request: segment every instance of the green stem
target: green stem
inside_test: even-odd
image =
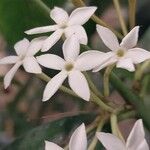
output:
[[[95,15],[92,15],[91,19],[96,23],[100,25],[104,26],[112,30],[118,37],[118,38],[122,39],[123,38],[122,34],[121,34],[117,31],[111,27],[105,22],[99,18],[99,17],[94,14]],[[83,7],[86,6],[84,2],[81,0],[72,0],[72,2],[75,6],[79,7]]]
[[[105,97],[101,94],[103,93],[100,93],[100,92],[92,81],[90,77],[87,72],[84,72],[84,74],[87,80],[92,91],[101,99],[102,99]]]
[[[114,111],[113,108],[112,108],[106,104],[98,97],[92,92],[91,91],[91,96],[90,100],[99,106],[104,110],[108,111],[109,112],[113,112]],[[60,89],[62,91],[65,93],[66,93],[72,96],[80,98],[80,97],[75,94],[72,90],[64,86],[61,86]],[[47,82],[48,82],[52,79],[45,74],[43,72],[42,74],[38,74],[37,77]]]
[[[149,108],[146,107],[143,102],[132,90],[128,89],[128,87],[126,87],[118,77],[113,73],[110,76],[110,80],[113,86],[118,90],[125,100],[126,100],[130,103],[135,107],[137,111],[139,116],[142,118],[146,125],[149,130],[150,128],[150,124],[149,113],[149,111],[150,113]]]
[[[137,112],[134,110],[130,110],[130,111],[120,114],[119,113],[118,119],[121,120],[125,120],[131,118],[135,118],[137,116]]]
[[[118,127],[117,115],[116,114],[112,114],[110,118],[111,124],[112,133],[118,137],[123,141],[124,141],[124,139]]]
[[[103,82],[104,88],[104,96],[107,97],[108,97],[110,92],[109,91],[109,77],[114,67],[114,65],[110,65],[112,66],[107,67],[104,73],[104,78]]]
[[[90,144],[88,148],[88,150],[94,150],[97,144],[98,140],[96,136],[95,136]],[[102,129],[106,121],[106,118],[101,118],[101,119],[97,127],[96,132],[100,132]]]
[[[117,12],[117,13],[121,27],[124,35],[128,34],[127,33],[127,28],[123,17],[121,11],[119,0],[113,0],[114,5]]]
[[[130,29],[132,29],[135,25],[135,20],[136,8],[136,4],[137,0],[128,0],[129,6],[129,19]]]
[[[146,61],[141,65],[139,67],[136,71],[135,74],[135,79],[136,81],[140,81],[143,76],[143,75],[145,71],[150,65],[150,61],[148,60]]]

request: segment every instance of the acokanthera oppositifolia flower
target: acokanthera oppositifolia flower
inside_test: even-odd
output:
[[[30,42],[25,38],[22,40],[18,42],[14,45],[14,48],[18,56],[8,56],[4,58],[0,59],[0,64],[15,64],[5,76],[4,79],[4,85],[5,89],[9,86],[16,72],[22,64],[26,72],[38,74],[42,72],[40,67],[35,57],[33,56],[41,49],[42,45],[42,44],[46,37],[39,37],[34,39]]]
[[[59,73],[50,80],[46,86],[43,96],[43,101],[46,101],[52,97],[62,84],[67,77],[68,77],[68,81],[71,88],[76,94],[82,98],[87,101],[89,101],[90,97],[90,92],[88,84],[86,79],[82,72],[83,71],[87,71],[93,69],[101,60],[102,64],[109,57],[104,57],[105,53],[100,52],[98,51],[90,50],[79,55],[80,49],[80,44],[78,40],[75,35],[72,35],[71,37],[66,40],[65,41],[63,45],[63,51],[64,59],[56,55],[52,54],[45,54],[37,57],[38,62],[43,66],[51,69],[60,70],[61,72]]]
[[[71,137],[69,144],[69,150],[86,150],[87,148],[87,139],[85,127],[84,123],[82,123],[74,132]],[[54,143],[47,141],[45,141],[45,150],[64,150],[64,149]]]
[[[50,12],[50,17],[54,20],[56,24],[47,26],[39,27],[27,31],[24,33],[31,34],[36,34],[50,32],[54,31],[44,42],[43,44],[42,51],[46,51],[50,49],[61,37],[64,34],[66,38],[68,38],[73,34],[75,34],[79,40],[81,44],[87,45],[87,35],[85,29],[81,26],[84,24],[88,21],[93,14],[97,8],[98,7],[81,7],[76,9],[72,12],[70,16],[68,16],[68,13],[64,10],[62,8],[56,7]]]
[[[145,50],[144,49],[135,47],[137,45],[138,39],[139,26],[134,27],[129,33],[125,36],[120,44],[119,43],[117,38],[113,32],[107,28],[99,25],[97,25],[97,30],[99,35],[106,46],[112,51],[107,53],[110,57],[111,58],[102,65],[97,66],[93,71],[96,72],[100,70],[105,67],[115,63],[117,68],[123,68],[128,70],[129,71],[135,71],[135,67],[134,64],[137,64],[142,62],[148,59],[150,59],[150,52]]]
[[[114,135],[109,133],[99,132],[97,132],[97,137],[107,150],[149,150],[149,147],[147,143],[145,138],[145,134],[142,121],[140,118],[139,120],[137,120],[132,129],[127,139],[126,143],[125,143],[120,139]]]

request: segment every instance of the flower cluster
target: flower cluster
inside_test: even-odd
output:
[[[15,44],[14,48],[18,56],[10,56],[0,59],[0,64],[15,64],[9,72],[5,75],[4,80],[4,87],[8,88],[16,72],[22,64],[26,72],[37,74],[41,74],[42,72],[40,65],[50,69],[59,70],[60,72],[51,79],[46,86],[44,92],[43,97],[43,101],[49,100],[61,86],[66,78],[68,78],[68,82],[71,89],[80,97],[84,100],[89,101],[90,99],[90,92],[88,83],[85,77],[83,72],[91,70],[94,72],[100,71],[100,70],[113,64],[116,64],[116,67],[125,69],[129,71],[135,71],[135,65],[140,63],[150,58],[150,52],[147,51],[141,48],[136,47],[138,39],[139,26],[134,27],[122,40],[120,44],[117,38],[113,32],[109,29],[100,25],[97,25],[97,31],[100,37],[104,43],[111,51],[106,53],[95,50],[89,50],[80,54],[80,44],[87,45],[88,39],[86,32],[82,25],[86,23],[97,9],[96,7],[81,7],[74,10],[69,16],[67,12],[61,8],[55,7],[50,13],[50,17],[54,20],[56,24],[42,27],[38,27],[24,32],[27,34],[38,34],[42,33],[53,32],[50,36],[46,37],[40,37],[34,39],[30,42],[25,38]],[[141,120],[138,120],[135,124],[127,140],[126,144],[112,134],[102,133],[97,133],[97,137],[108,150],[149,150],[148,146],[145,140],[143,126]],[[87,146],[87,140],[85,128],[83,123],[81,126],[76,129],[71,138],[69,145],[70,150],[86,150]],[[64,59],[56,55],[47,53],[39,56],[36,55],[39,51],[44,52],[50,50],[53,45],[55,45],[62,36],[65,37],[65,40],[62,47],[63,55]],[[47,150],[56,149],[61,150],[63,149],[53,143],[46,141],[45,148]]]
[[[112,134],[108,133],[101,132],[97,132],[96,135],[99,140],[107,150],[149,150],[148,144],[147,143],[145,139],[145,135],[142,120],[140,119],[138,120],[137,120],[132,129],[129,135],[126,143],[125,143],[116,136]],[[87,148],[87,138],[86,134],[85,125],[83,124],[81,124],[74,132],[71,137],[69,144],[69,150],[86,150]],[[45,150],[63,150],[63,149],[54,143],[46,141],[45,142]]]

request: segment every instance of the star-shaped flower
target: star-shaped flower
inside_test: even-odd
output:
[[[71,137],[69,144],[69,150],[86,150],[87,148],[87,139],[85,127],[84,123],[82,123],[74,132]],[[45,141],[45,150],[64,150],[64,149],[54,143],[47,141]]]
[[[25,38],[22,40],[18,42],[14,45],[14,48],[18,56],[10,56],[0,59],[0,64],[15,64],[7,74],[5,75],[4,80],[4,85],[5,89],[9,86],[16,72],[22,64],[25,70],[26,71],[30,73],[34,73],[38,74],[42,72],[40,67],[35,57],[33,56],[41,49],[43,41],[45,40],[45,37],[39,37],[41,38],[36,38],[34,39],[30,42]]]
[[[55,7],[50,13],[50,17],[54,20],[56,24],[54,25],[39,27],[27,31],[24,33],[31,34],[36,34],[50,32],[54,31],[45,41],[43,44],[42,50],[43,52],[49,50],[61,37],[64,34],[66,38],[70,37],[73,34],[75,34],[78,38],[81,44],[87,45],[87,35],[85,29],[81,26],[84,24],[88,21],[97,8],[98,7],[81,7],[76,9],[72,12],[70,16],[68,16],[68,13],[64,10],[58,7]]]
[[[64,43],[63,46],[63,51],[64,59],[56,55],[51,54],[47,54],[43,55],[37,57],[38,62],[42,65],[48,68],[57,70],[61,70],[61,72],[59,73],[50,80],[46,86],[43,96],[43,101],[50,99],[59,88],[67,77],[68,77],[69,84],[71,88],[76,94],[82,98],[87,101],[89,101],[90,97],[90,92],[88,84],[86,79],[82,73],[80,72],[90,70],[97,66],[98,62],[102,62],[109,58],[103,56],[105,53],[100,52],[92,50],[85,52],[80,55],[79,56],[80,49],[80,45],[78,40],[75,35],[72,35],[72,37],[67,39]]]
[[[132,129],[127,139],[126,143],[125,143],[120,139],[114,135],[109,133],[99,132],[97,132],[97,137],[101,142],[107,150],[149,150],[149,147],[145,139],[145,135],[143,127],[143,124],[141,119],[140,119],[138,120],[137,120]]]
[[[101,64],[93,70],[96,72],[100,70],[105,67],[115,63],[117,68],[123,68],[128,70],[129,71],[135,71],[135,67],[134,64],[137,64],[142,62],[148,59],[150,59],[150,52],[147,51],[141,48],[134,47],[137,45],[138,39],[139,26],[134,27],[129,33],[125,36],[120,44],[119,43],[117,38],[113,32],[107,28],[99,25],[97,25],[97,30],[99,35],[106,46],[112,51],[107,53],[110,57],[111,58],[102,65]]]

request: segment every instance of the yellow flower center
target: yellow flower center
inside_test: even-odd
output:
[[[119,49],[116,54],[117,54],[118,57],[123,57],[125,53],[126,52],[122,49]]]
[[[73,68],[74,67],[73,64],[69,63],[65,65],[65,70],[67,71],[71,71]]]

